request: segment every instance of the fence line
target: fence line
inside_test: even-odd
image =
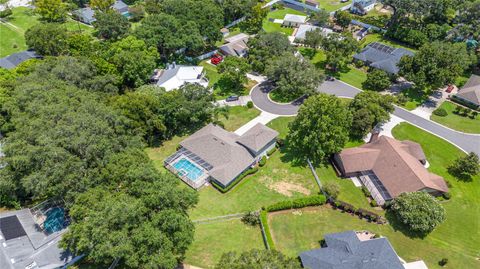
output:
[[[307,157],[307,162],[311,170],[317,184],[319,188],[322,193],[327,199],[327,202],[330,198],[324,190],[321,182],[310,160]]]
[[[225,26],[223,27],[227,28],[230,28],[246,20],[246,16],[245,16],[243,17],[242,17],[233,21]]]
[[[262,236],[264,241],[265,247],[266,245],[267,250],[270,250],[270,245],[269,245],[265,230],[263,223],[261,214],[262,214],[260,211],[259,216],[260,224]],[[268,218],[267,216],[267,220],[268,222]]]
[[[202,223],[207,223],[213,221],[219,220],[236,219],[243,217],[246,214],[244,213],[235,213],[237,214],[232,214],[220,216],[216,216],[216,217],[202,219],[194,220],[191,222],[199,224]]]

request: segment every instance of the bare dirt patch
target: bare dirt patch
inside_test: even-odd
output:
[[[305,195],[310,195],[311,192],[303,186],[288,182],[282,181],[278,182],[276,182],[268,185],[269,189],[271,189],[279,193],[288,197],[292,196],[294,192],[301,193]]]

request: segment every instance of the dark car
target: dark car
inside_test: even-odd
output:
[[[335,78],[332,76],[327,76],[326,79],[328,81],[335,81]]]
[[[235,96],[230,96],[226,98],[226,101],[229,102],[234,101],[238,101],[239,100],[239,96],[237,96],[233,95]]]

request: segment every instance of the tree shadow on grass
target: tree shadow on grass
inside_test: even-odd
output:
[[[428,234],[429,233],[425,233],[413,231],[409,229],[406,225],[401,222],[398,218],[391,210],[387,210],[385,214],[385,216],[389,223],[395,231],[399,231],[405,235],[406,236],[413,239],[416,238],[424,239]]]

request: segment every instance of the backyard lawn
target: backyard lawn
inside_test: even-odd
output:
[[[25,7],[17,7],[12,9],[13,15],[5,22],[0,22],[0,57],[4,57],[13,53],[22,51],[27,49],[25,42],[24,34],[29,28],[38,23],[39,17],[33,13],[32,9]],[[92,28],[69,19],[69,20],[61,25],[71,31],[86,31],[90,32],[94,30]]]
[[[259,226],[254,227],[243,224],[238,218],[234,220],[227,220],[219,222],[210,223],[196,224],[195,231],[194,241],[187,251],[185,263],[204,268],[212,268],[219,260],[223,253],[232,251],[241,252],[253,249],[265,249],[261,233]]]
[[[399,255],[408,261],[423,259],[430,268],[440,268],[437,262],[443,258],[449,258],[448,268],[479,268],[478,240],[480,239],[480,207],[480,177],[475,177],[472,182],[466,182],[458,181],[448,174],[446,167],[458,157],[464,154],[454,146],[443,140],[406,123],[403,123],[393,129],[394,136],[401,140],[408,139],[420,143],[431,165],[429,170],[445,178],[450,184],[451,200],[442,202],[447,212],[447,220],[424,239],[407,237],[400,231],[396,231],[389,225],[381,225],[373,224],[325,206],[299,211],[292,213],[270,215],[270,226],[277,248],[291,256],[295,256],[306,250],[319,247],[319,241],[328,233],[350,230],[368,230],[387,237]]]
[[[229,108],[229,114],[228,119],[222,116],[221,116],[220,120],[224,123],[224,129],[228,130],[229,131],[234,131],[236,130],[245,124],[252,119],[256,118],[260,113],[259,109],[253,108],[249,108],[245,106],[234,106]]]
[[[373,33],[366,35],[361,41],[362,48],[373,42],[378,42],[383,43],[392,47],[399,48],[404,48],[415,52],[416,50],[415,48],[409,47],[407,45],[400,43],[397,41],[392,40],[385,37],[381,34],[377,33]]]
[[[337,10],[346,5],[350,4],[350,2],[348,1],[344,3],[343,3],[339,0],[320,0],[316,1],[319,3],[319,8],[324,9],[328,12],[332,12]]]
[[[269,12],[263,23],[263,29],[267,32],[281,32],[289,36],[293,33],[294,28],[286,27],[282,27],[282,24],[278,23],[274,23],[273,21],[270,21],[270,19],[279,19],[283,20],[286,14],[291,14],[302,15],[306,16],[307,15],[303,12],[299,11],[289,8],[281,8],[283,9],[278,9],[274,11]]]
[[[480,133],[480,115],[473,119],[468,117],[461,116],[453,113],[457,105],[448,101],[444,101],[439,108],[442,108],[446,110],[448,114],[447,116],[443,117],[432,114],[430,119],[441,124],[456,130],[468,133]]]

